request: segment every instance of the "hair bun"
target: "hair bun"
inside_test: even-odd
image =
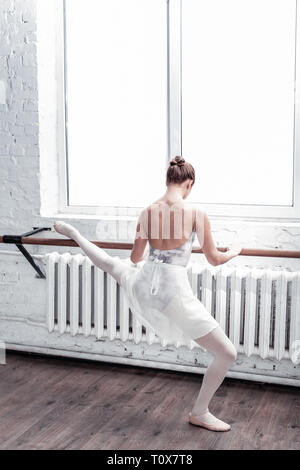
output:
[[[178,165],[180,167],[184,165],[185,164],[185,160],[184,158],[180,156],[176,156],[175,158],[171,160],[170,165],[171,166]]]

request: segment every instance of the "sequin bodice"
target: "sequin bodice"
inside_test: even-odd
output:
[[[193,243],[195,236],[195,230],[193,230],[189,238],[185,243],[180,246],[176,248],[164,250],[156,249],[150,245],[150,248],[148,258],[149,261],[153,261],[184,266],[188,266],[187,265],[190,259]]]

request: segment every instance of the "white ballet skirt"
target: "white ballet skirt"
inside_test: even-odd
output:
[[[157,250],[150,245],[149,255],[146,260],[134,265],[129,266],[121,276],[120,285],[132,313],[144,326],[152,331],[167,344],[173,344],[178,347],[184,345],[192,348],[199,345],[194,340],[209,333],[220,325],[193,292],[188,277],[188,263],[190,258],[192,245],[195,234],[194,229],[188,241],[176,249],[166,250]]]

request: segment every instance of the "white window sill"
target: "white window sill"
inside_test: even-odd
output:
[[[287,220],[283,221],[277,220],[266,220],[263,218],[251,219],[238,217],[216,216],[209,216],[210,220],[213,221],[214,225],[222,225],[220,226],[229,225],[239,225],[260,226],[289,229],[290,228],[300,229],[300,221],[291,221]],[[77,221],[86,220],[95,221],[93,220],[133,222],[137,221],[138,215],[130,215],[98,214],[86,214],[66,213],[60,212],[62,213],[54,213],[53,215],[41,216],[41,218],[46,220],[50,219],[61,220],[59,219],[79,220]]]
[[[71,219],[80,221],[81,220],[102,220],[125,221],[136,221],[138,216],[121,215],[117,215],[91,214],[85,214],[57,213],[50,216],[44,216],[45,219],[54,218],[57,220],[62,219]]]

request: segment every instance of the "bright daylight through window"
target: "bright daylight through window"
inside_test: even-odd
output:
[[[191,196],[193,200],[205,203],[292,205],[293,173],[294,106],[296,10],[296,0],[182,0],[182,151],[191,161],[198,176],[198,182]]]
[[[82,0],[66,0],[66,69],[68,166],[69,172],[69,204],[74,205],[119,206],[144,206],[157,193],[158,198],[163,183],[167,157],[167,61],[166,2],[159,0],[85,0],[83,8]]]
[[[168,103],[167,2],[163,0],[86,0],[82,9],[82,0],[66,0],[65,23],[65,45],[67,120],[67,149],[69,196],[69,205],[92,206],[122,206],[143,207],[159,197],[164,189],[165,175],[168,159],[168,141],[167,108],[175,109],[179,130],[170,129],[170,134],[178,140],[178,149],[182,143],[182,156],[195,167],[197,180],[189,201],[196,203],[260,206],[292,206],[293,200],[295,109],[296,28],[296,0],[182,0],[181,21],[173,22],[173,5],[181,5],[178,1],[170,0],[170,44],[182,33],[182,47],[170,47],[170,79],[182,84],[174,95],[172,86]],[[172,104],[180,101],[181,110]]]

